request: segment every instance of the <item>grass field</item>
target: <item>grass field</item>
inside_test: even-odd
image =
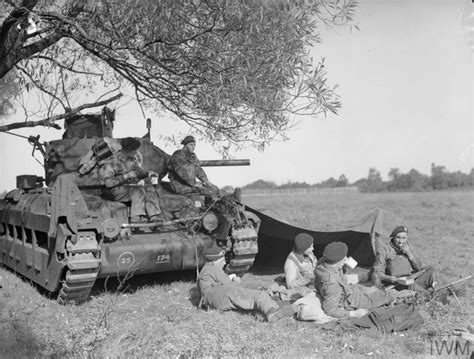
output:
[[[373,330],[350,332],[339,330],[322,330],[311,323],[288,321],[271,324],[264,322],[261,317],[231,312],[204,311],[196,307],[195,272],[132,278],[124,291],[117,291],[118,281],[99,282],[90,301],[80,306],[61,306],[34,287],[5,269],[0,269],[3,287],[0,291],[0,357],[77,356],[114,357],[172,357],[177,358],[212,357],[338,357],[352,355],[378,357],[429,356],[431,340],[449,339],[452,328],[463,327],[473,321],[474,281],[468,283],[466,295],[449,306],[434,302],[419,307],[426,323],[418,330],[400,334],[383,334]],[[375,207],[383,208],[385,235],[396,225],[403,224],[409,226],[412,245],[426,263],[439,263],[442,273],[451,280],[474,273],[474,192],[431,192],[425,193],[319,195],[306,195],[259,197],[245,197],[244,201],[251,206],[286,222],[306,228],[331,230],[358,218]],[[243,286],[254,287],[271,282],[275,276],[264,276],[255,273],[244,275]]]

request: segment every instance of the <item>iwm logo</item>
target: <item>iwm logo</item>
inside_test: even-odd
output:
[[[451,356],[456,356],[468,357],[472,359],[474,358],[474,352],[471,351],[471,347],[469,341],[460,341],[456,339],[454,340],[449,339],[447,340],[442,340],[432,339],[430,343],[430,354],[433,356],[444,356],[442,357]]]

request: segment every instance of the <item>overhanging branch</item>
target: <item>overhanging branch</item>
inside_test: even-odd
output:
[[[109,103],[118,100],[122,95],[121,93],[108,99],[92,103],[84,104],[67,112],[63,114],[52,116],[41,120],[35,121],[17,122],[1,126],[0,127],[0,132],[3,132],[15,129],[23,128],[28,127],[45,126],[49,126],[58,129],[62,128],[54,122],[63,119],[68,118],[75,115],[84,109],[97,107],[104,106]]]

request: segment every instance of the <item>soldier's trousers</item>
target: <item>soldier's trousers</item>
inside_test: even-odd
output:
[[[121,202],[131,202],[131,218],[148,215],[149,217],[160,214],[161,210],[159,204],[159,198],[153,186],[120,186],[109,189],[113,200]]]
[[[439,282],[439,276],[437,271],[435,267],[433,266],[422,274],[415,280],[415,284],[423,289],[427,289],[432,287],[433,282],[435,281]]]
[[[216,186],[211,184],[206,187],[201,188],[203,189],[198,189],[194,187],[189,186],[178,181],[173,179],[174,180],[170,180],[170,185],[173,191],[177,194],[189,194],[193,193],[210,196],[214,195],[219,194],[219,188]]]
[[[406,286],[404,285],[398,285],[394,288],[398,290],[408,289],[412,289],[416,291],[421,292],[430,288],[432,288],[433,282],[437,281],[438,285],[443,285],[444,281],[439,274],[437,270],[436,266],[432,266],[423,273],[417,278],[415,280],[415,285]]]
[[[269,295],[263,291],[246,288],[234,285],[227,284],[209,288],[203,293],[203,303],[208,306],[222,311],[233,310],[256,310],[266,315],[271,308],[279,309],[279,307],[277,303],[271,299]]]
[[[346,298],[345,306],[347,310],[366,309],[373,309],[389,303],[396,297],[389,292],[384,291],[375,287],[366,287],[358,284],[358,289],[357,293],[354,293]]]

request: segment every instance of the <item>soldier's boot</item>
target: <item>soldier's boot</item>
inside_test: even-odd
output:
[[[270,309],[266,315],[267,320],[269,323],[273,323],[283,318],[289,317],[293,317],[296,312],[292,305],[288,305],[277,309],[275,308]]]
[[[166,221],[166,220],[162,213],[158,213],[160,214],[156,214],[152,215],[149,219],[149,222],[162,222]]]
[[[133,223],[139,224],[142,223],[147,223],[147,217],[143,215],[138,215],[140,216],[135,216],[130,219],[130,222]]]

